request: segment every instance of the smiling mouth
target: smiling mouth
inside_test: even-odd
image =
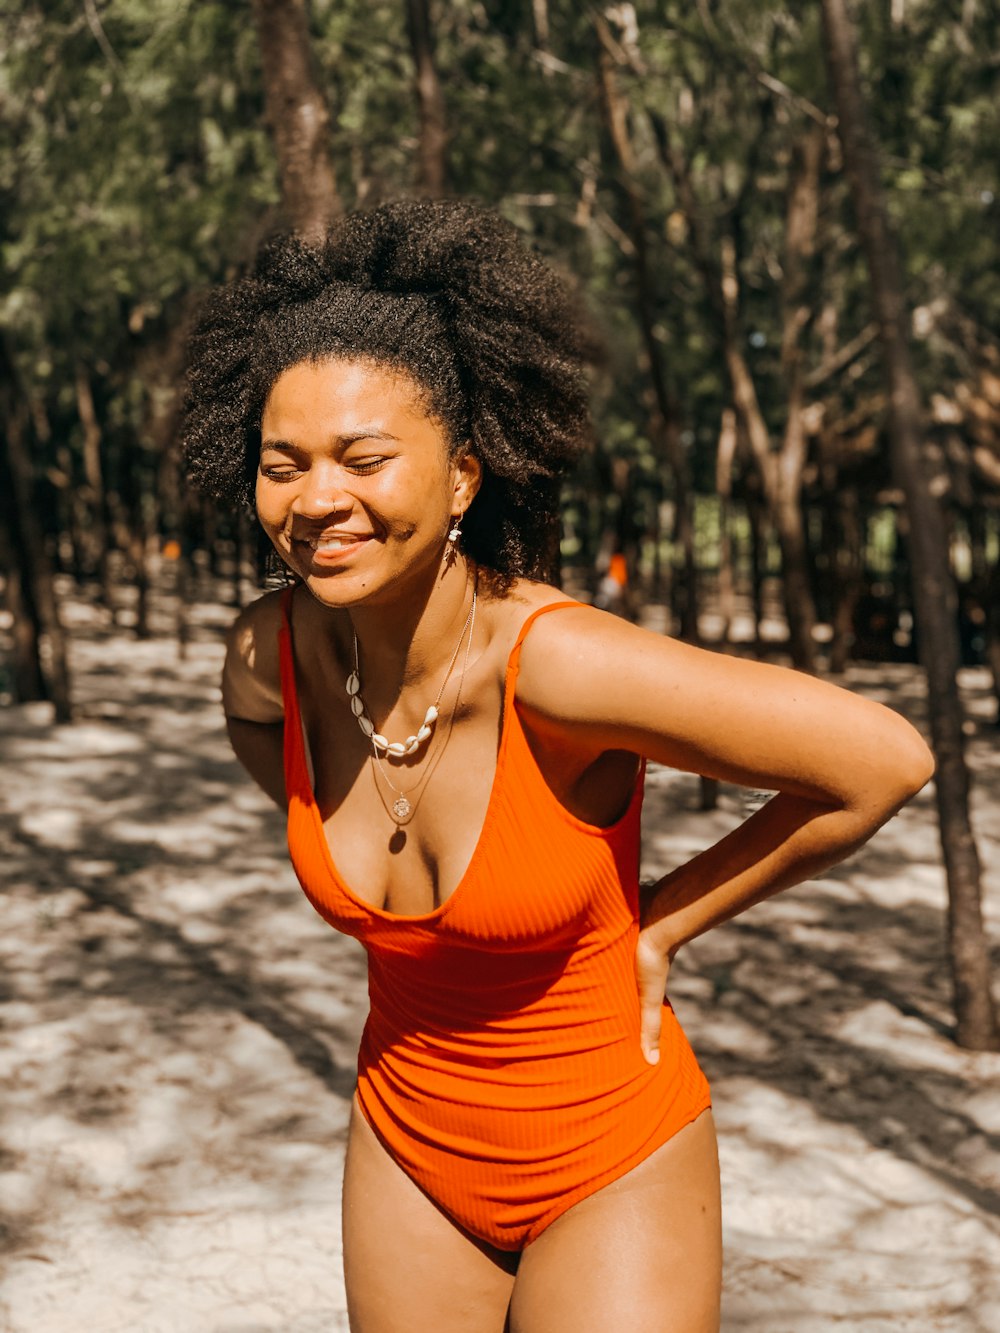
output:
[[[299,539],[300,543],[319,553],[334,552],[357,545],[369,539],[367,535],[357,534],[336,534],[310,539]]]

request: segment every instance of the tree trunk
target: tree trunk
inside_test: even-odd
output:
[[[824,129],[812,125],[795,146],[793,171],[786,218],[784,273],[782,296],[783,326],[781,359],[787,397],[785,430],[775,468],[773,510],[782,551],[785,603],[792,659],[796,666],[811,671],[815,665],[814,631],[817,617],[809,572],[809,553],[802,494],[807,448],[802,337],[813,316],[809,302],[810,262],[814,254],[819,200],[819,178],[825,143]]]
[[[922,411],[907,338],[907,318],[898,253],[882,195],[874,145],[861,96],[854,29],[845,0],[822,0],[825,52],[838,115],[838,129],[867,264],[889,392],[889,432],[893,473],[904,493],[910,531],[909,540],[919,655],[927,680],[932,740],[937,759],[936,790],[942,846],[949,891],[949,943],[959,1043],[973,1050],[1000,1050],[1000,1039],[990,984],[988,950],[982,923],[979,858],[969,816],[969,777],[964,757],[963,719],[956,678],[959,661],[956,590],[950,567],[944,516],[925,475],[922,453]]]
[[[733,563],[731,522],[733,473],[737,444],[737,428],[735,414],[730,407],[723,411],[716,453],[716,490],[719,501],[719,562],[717,588],[718,609],[722,621],[721,642],[724,646],[728,641],[735,608],[735,585]]]
[[[415,89],[419,115],[418,188],[421,193],[432,196],[442,196],[448,189],[448,139],[446,111],[443,94],[434,59],[434,46],[429,0],[407,0],[407,27],[415,72]]]
[[[532,0],[532,9],[535,43],[536,48],[543,53],[549,52],[550,38],[550,30],[548,0]]]
[[[6,466],[10,479],[10,493],[15,500],[17,529],[15,540],[19,543],[22,601],[35,623],[31,633],[37,638],[43,636],[48,649],[48,668],[45,672],[46,696],[53,700],[56,722],[69,722],[72,716],[66,638],[61,622],[45,531],[40,521],[35,496],[35,479],[31,461],[24,443],[27,412],[23,402],[13,402],[6,411]]]
[[[767,574],[767,562],[768,540],[766,507],[759,493],[748,487],[744,496],[750,534],[749,551],[751,599],[754,623],[754,641],[758,650],[763,648],[761,629],[765,616],[764,595],[764,585]]]
[[[830,652],[830,671],[837,673],[845,671],[853,643],[853,629],[856,609],[863,590],[862,554],[862,532],[857,488],[852,485],[842,485],[835,495],[835,518],[832,526],[833,540],[831,545],[833,566],[832,595],[833,604],[832,623],[833,635]]]
[[[741,285],[736,244],[732,233],[721,237],[717,249],[709,230],[704,210],[699,207],[686,157],[663,115],[650,112],[650,121],[664,167],[672,180],[693,240],[696,261],[715,317],[736,414],[756,467],[782,552],[784,602],[789,631],[789,649],[795,667],[812,672],[815,668],[814,627],[815,611],[810,584],[804,526],[801,514],[801,481],[805,458],[805,437],[802,427],[803,381],[798,340],[811,312],[803,305],[807,286],[804,267],[814,244],[821,140],[807,134],[799,151],[790,195],[786,237],[786,261],[790,259],[795,277],[790,290],[786,281],[785,302],[791,314],[786,323],[783,351],[788,375],[788,427],[780,454],[772,450],[770,432],[760,404],[753,375],[744,354],[740,312]]]
[[[75,389],[78,414],[83,428],[83,463],[90,510],[89,526],[93,535],[94,559],[102,604],[114,615],[114,600],[110,569],[110,537],[102,455],[102,432],[95,405],[89,372],[81,361],[77,361],[75,368]]]
[[[42,629],[28,571],[25,566],[23,541],[20,537],[9,467],[0,467],[0,568],[3,572],[4,594],[7,609],[12,621],[12,651],[11,678],[13,698],[18,703],[46,700],[49,696],[41,660],[40,644]]]
[[[994,693],[997,705],[996,725],[1000,728],[1000,553],[987,579],[984,600],[986,615],[986,622],[984,627],[986,660],[991,672]]]
[[[316,79],[310,46],[307,0],[252,0],[261,56],[267,114],[279,164],[283,208],[294,229],[308,236],[319,237],[342,210],[329,151],[330,119],[326,99]]]
[[[617,163],[619,181],[626,198],[633,253],[635,298],[656,408],[655,426],[662,459],[671,470],[674,486],[674,531],[671,544],[682,551],[681,566],[673,588],[680,637],[693,643],[698,641],[697,592],[691,484],[680,436],[679,407],[670,388],[660,343],[657,336],[648,248],[644,200],[637,180],[637,165],[628,126],[628,104],[619,89],[615,75],[615,44],[605,19],[598,15],[594,20],[598,38],[598,73],[605,124]]]

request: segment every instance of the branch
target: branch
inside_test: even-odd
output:
[[[107,36],[96,7],[95,0],[83,0],[84,13],[89,27],[101,50],[108,62],[120,77],[124,77],[124,66],[114,50]]]
[[[809,389],[818,388],[830,378],[843,370],[878,337],[878,325],[872,321],[864,329],[835,353],[832,357],[815,368],[805,377],[805,386]]]

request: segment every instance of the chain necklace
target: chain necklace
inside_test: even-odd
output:
[[[381,747],[389,755],[399,758],[413,754],[430,736],[433,723],[439,717],[439,706],[464,640],[466,645],[462,668],[445,744],[449,737],[460,703],[473,640],[477,593],[474,587],[471,608],[436,700],[427,713],[434,713],[431,722],[426,721],[420,730],[428,732],[426,736],[417,735],[396,747],[388,743],[380,745],[384,739],[373,732],[368,736],[372,743],[373,765],[382,776],[386,784],[395,795],[395,799],[387,809],[398,826],[408,823],[422,794],[421,790],[438,762],[429,765],[415,784],[407,789],[399,789],[391,780],[379,752]],[[418,741],[412,748],[406,748],[412,740]],[[360,697],[358,692],[352,696],[352,708],[354,699]],[[444,749],[438,751],[438,760]],[[356,713],[360,722],[361,714]]]
[[[430,737],[439,715],[440,703],[460,650],[462,642],[474,619],[477,593],[474,587],[471,608],[434,703],[428,707],[422,724],[416,733],[399,742],[391,742],[375,729],[362,698],[359,662],[359,645],[356,632],[353,641],[354,669],[346,679],[346,688],[352,712],[356,718],[363,734],[370,739],[377,757],[379,749],[396,758],[413,756]]]

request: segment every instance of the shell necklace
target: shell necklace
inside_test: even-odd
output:
[[[391,784],[382,765],[380,751],[394,758],[412,757],[430,739],[439,716],[440,704],[466,635],[468,639],[462,673],[463,681],[469,658],[477,600],[477,590],[474,586],[471,606],[435,701],[427,709],[423,722],[416,732],[402,741],[392,742],[376,730],[362,698],[359,661],[359,646],[356,632],[354,636],[354,669],[346,679],[346,688],[352,711],[363,734],[371,741],[374,757],[388,784],[398,794],[391,811],[400,822],[409,817],[413,808],[405,794]]]
[[[432,760],[428,762],[422,775],[414,785],[405,791],[395,786],[377,751],[373,746],[373,769],[376,768],[395,797],[390,808],[383,800],[384,807],[397,824],[396,836],[404,834],[403,825],[409,822],[423,793],[425,786],[443,755],[458,713],[474,635],[475,605],[467,622],[468,634],[462,668],[447,730],[443,743]]]

